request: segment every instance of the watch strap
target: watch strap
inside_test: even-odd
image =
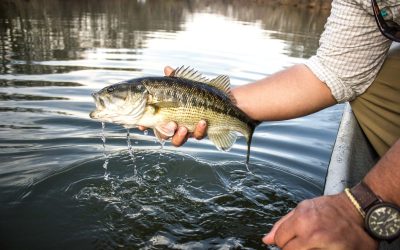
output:
[[[355,186],[350,189],[350,191],[353,196],[357,201],[364,212],[367,213],[368,209],[373,205],[381,201],[366,184],[362,182],[360,182]]]
[[[344,191],[346,195],[353,205],[357,210],[362,217],[363,218],[365,219],[366,214],[365,213],[363,209],[362,209],[360,205],[354,197],[350,192],[350,190],[351,189],[347,188],[346,187]]]

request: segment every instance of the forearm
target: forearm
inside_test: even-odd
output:
[[[293,118],[306,115],[315,112],[332,105],[336,104],[335,100],[332,96],[330,89],[322,82],[304,65],[296,65],[270,76],[250,84],[242,86],[232,89],[232,93],[237,101],[237,106],[254,119],[262,121],[267,120],[281,120]]]
[[[389,150],[379,161],[372,170],[368,173],[364,179],[364,181],[373,191],[377,195],[384,201],[394,203],[400,206],[400,138],[395,143]]]

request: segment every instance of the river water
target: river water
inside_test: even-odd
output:
[[[129,130],[129,141],[126,129],[107,123],[102,131],[102,123],[91,120],[87,114],[95,108],[90,93],[110,84],[136,77],[162,75],[163,66],[189,65],[211,78],[223,73],[230,76],[233,87],[259,79],[296,63],[301,63],[315,53],[328,12],[320,10],[236,0],[229,1],[127,0],[106,1],[16,0],[0,2],[0,238],[0,249],[259,249],[264,247],[260,239],[280,217],[292,209],[299,201],[321,194],[328,165],[343,107],[338,105],[306,117],[281,122],[264,122],[256,129],[252,145],[250,164],[245,165],[246,147],[244,138],[240,137],[230,152],[220,152],[207,140],[190,140],[182,147],[176,148],[167,143],[162,147],[154,138],[151,130],[146,133],[133,129]]]

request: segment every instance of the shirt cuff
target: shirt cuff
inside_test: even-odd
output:
[[[317,78],[323,82],[330,88],[332,95],[338,103],[342,103],[351,100],[355,98],[355,94],[350,88],[346,87],[344,83],[331,71],[325,66],[317,56],[313,56],[307,60],[304,64],[315,74]]]

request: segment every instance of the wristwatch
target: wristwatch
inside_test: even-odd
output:
[[[373,192],[365,183],[361,182],[349,190],[354,198],[357,202],[364,218],[364,225],[367,232],[375,239],[380,240],[392,241],[400,236],[400,208],[394,204],[388,203],[383,201],[377,196]]]

